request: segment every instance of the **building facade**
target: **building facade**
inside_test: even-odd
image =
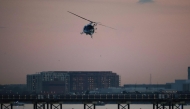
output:
[[[120,85],[120,80],[119,75],[116,74],[111,71],[49,71],[45,72],[41,72],[37,74],[27,75],[27,87],[28,91],[32,92],[41,93],[71,93],[69,92],[78,93],[84,93],[87,91],[93,90],[95,89],[113,87],[119,87]]]
[[[40,83],[40,81],[39,74],[34,74],[30,75],[27,75],[27,90],[30,92],[37,92],[38,91],[38,87]]]
[[[59,72],[48,71],[50,72],[41,72],[37,74],[35,74],[27,75],[27,88],[29,92],[42,93],[68,93],[70,90],[70,78],[68,74],[67,73],[63,73],[58,71]]]
[[[102,88],[114,87],[118,87],[120,86],[120,82],[119,75],[117,75],[117,74],[110,71],[85,71],[81,72],[71,72],[69,73],[71,78],[70,77],[71,81],[70,82],[71,86],[71,92],[81,92],[79,93],[92,90]]]

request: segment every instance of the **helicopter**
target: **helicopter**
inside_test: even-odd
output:
[[[78,15],[69,11],[66,11],[76,16],[85,20],[89,21],[90,23],[84,26],[83,31],[82,30],[81,34],[85,33],[86,35],[90,35],[92,39],[94,37],[92,35],[96,32],[94,31],[98,29],[94,27],[98,25],[99,25],[113,29],[115,29],[116,31],[116,29],[102,24],[101,23],[92,21]]]

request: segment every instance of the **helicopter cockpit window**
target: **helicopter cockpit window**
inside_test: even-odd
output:
[[[87,27],[88,31],[93,32],[94,31],[94,27],[91,25],[90,25]]]
[[[84,30],[88,29],[87,28],[87,26],[84,26]]]
[[[88,31],[89,30],[93,29],[93,26],[89,25],[87,27]]]

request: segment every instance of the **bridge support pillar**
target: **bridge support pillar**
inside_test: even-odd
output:
[[[118,104],[118,109],[130,109],[130,103],[126,103],[126,104],[121,105],[123,104]]]
[[[84,104],[84,109],[96,109],[96,105],[94,104]]]
[[[164,102],[159,103],[157,102],[157,103],[153,103],[153,109],[157,108],[156,109],[166,109],[165,105],[166,103]],[[170,106],[169,106],[170,107]],[[170,108],[169,109],[170,109]]]
[[[1,109],[13,109],[13,104],[1,104]]]
[[[61,103],[59,104],[50,104],[50,109],[62,109],[62,104]]]
[[[47,101],[47,109],[49,109],[49,103]]]
[[[172,103],[172,109],[183,109],[183,104],[184,106],[185,102],[178,102],[176,103]]]
[[[183,109],[183,105],[186,103],[183,102],[168,102],[168,105],[169,109]],[[166,102],[158,102],[160,103],[156,102],[158,103],[153,103],[153,109],[166,109]]]
[[[171,109],[171,102],[169,102],[169,109]]]
[[[45,109],[45,103],[41,103],[35,102],[33,105],[33,109]]]

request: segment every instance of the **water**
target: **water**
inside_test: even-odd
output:
[[[130,104],[130,109],[153,109],[153,105],[151,104]],[[63,104],[62,107],[62,109],[84,109],[84,105],[82,104]],[[101,106],[96,106],[96,109],[116,109],[118,108],[117,106],[119,105],[115,104],[107,104],[109,105]],[[13,109],[33,109],[33,104],[26,104],[23,106],[14,106]],[[183,109],[190,109],[190,105],[187,106],[186,104]],[[168,109],[169,109],[169,107],[165,107]],[[55,105],[57,106],[56,103]],[[50,109],[50,107],[48,108]],[[127,109],[127,107],[125,108]],[[53,107],[52,109],[54,109]]]

